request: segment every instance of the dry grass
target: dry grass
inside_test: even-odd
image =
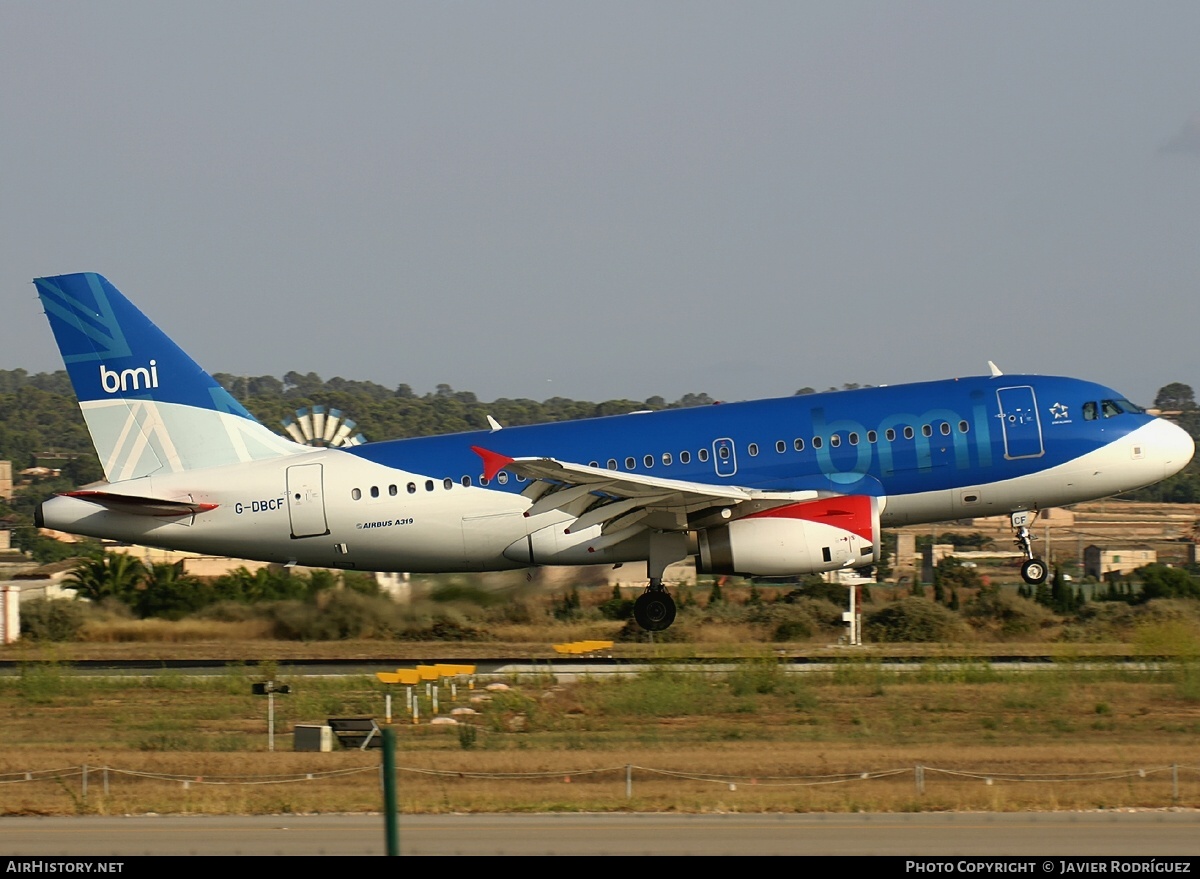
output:
[[[1200,727],[1200,689],[1195,668],[1184,665],[1152,676],[1069,664],[1050,672],[1002,675],[977,665],[902,673],[871,663],[849,663],[828,674],[786,674],[771,662],[751,661],[726,674],[656,670],[632,680],[586,679],[558,686],[548,679],[511,680],[507,692],[459,691],[461,705],[475,696],[470,742],[463,728],[406,721],[403,690],[394,695],[401,806],[405,812],[590,810],[716,811],[979,810],[1200,806],[1200,764],[1195,745]],[[0,680],[7,746],[0,754],[0,814],[115,814],[131,812],[252,813],[377,810],[381,803],[378,751],[294,752],[292,726],[344,715],[383,715],[384,689],[370,678],[292,678],[292,694],[276,698],[276,751],[267,751],[266,699],[249,694],[254,674],[237,670],[215,679],[168,674],[142,679],[90,679],[53,666],[29,666],[22,676]],[[77,769],[90,766],[86,798]],[[632,796],[626,794],[626,767],[631,768]],[[442,714],[453,704],[442,687]],[[925,767],[923,791],[918,789],[918,766]]]
[[[604,620],[581,622],[566,622],[558,623],[551,629],[544,623],[492,623],[488,625],[488,630],[492,637],[489,649],[492,654],[496,653],[496,644],[538,644],[545,645],[551,642],[562,643],[585,640],[613,640],[622,627],[623,623]],[[453,649],[457,650],[460,645],[454,645]]]
[[[200,642],[225,641],[252,641],[270,638],[272,625],[268,620],[249,620],[233,622],[219,622],[197,619],[174,621],[150,618],[97,621],[86,623],[80,635],[80,640],[89,643],[119,643],[192,644]]]

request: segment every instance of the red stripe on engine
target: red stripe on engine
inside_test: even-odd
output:
[[[748,515],[746,519],[763,518],[788,518],[805,520],[825,524],[848,531],[869,541],[874,541],[873,521],[871,497],[863,495],[849,495],[796,503]]]

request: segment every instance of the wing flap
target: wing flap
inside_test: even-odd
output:
[[[539,497],[523,515],[528,518],[553,509],[562,509],[574,501],[596,491],[603,489],[609,483],[601,483],[597,485],[586,483],[581,485],[562,487],[556,490],[551,489]]]
[[[669,500],[669,495],[660,495],[651,497],[636,497],[615,501],[592,508],[579,516],[566,528],[566,533],[576,533],[591,527],[609,522],[634,510],[642,510],[648,512],[657,505]]]

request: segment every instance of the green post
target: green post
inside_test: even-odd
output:
[[[394,728],[389,725],[382,730],[384,807],[387,856],[399,856],[398,813],[395,756],[396,736]]]

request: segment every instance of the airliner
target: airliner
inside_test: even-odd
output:
[[[1007,516],[1025,560],[1021,575],[1029,584],[1045,582],[1048,565],[1034,553],[1031,525],[1040,510],[1113,495],[1155,483],[1183,469],[1195,451],[1190,434],[1100,384],[1064,377],[1004,374],[990,362],[986,375],[505,428],[490,418],[488,430],[313,449],[265,427],[100,274],[76,273],[34,280],[101,463],[106,480],[49,498],[37,509],[36,525],[95,538],[289,565],[387,572],[439,573],[645,562],[647,587],[635,602],[635,621],[648,632],[670,627],[677,609],[662,579],[668,565],[694,557],[698,573],[778,577],[871,566],[881,559],[881,528],[972,517]]]

